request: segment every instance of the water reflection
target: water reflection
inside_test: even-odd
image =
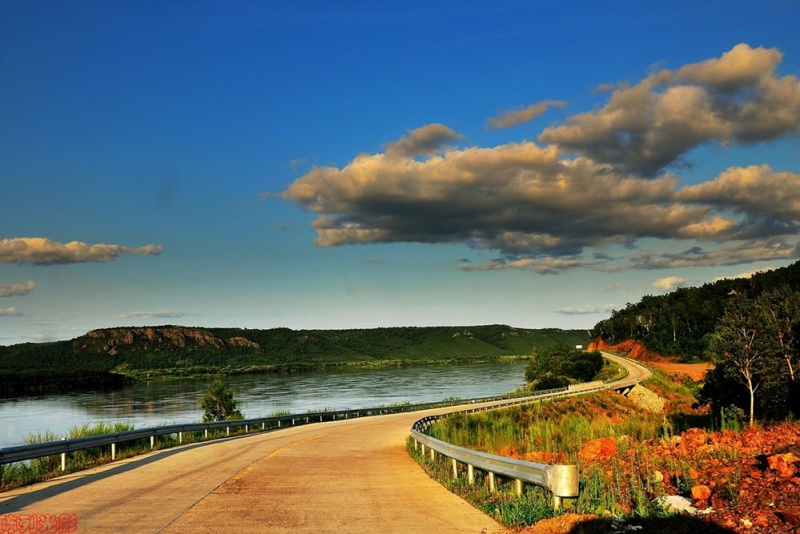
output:
[[[314,410],[360,408],[408,402],[417,403],[442,400],[449,397],[470,398],[497,395],[511,391],[523,385],[525,361],[483,364],[370,369],[337,368],[318,372],[230,377],[226,380],[246,417],[260,417],[279,411],[302,413]],[[71,427],[86,424],[122,422],[134,424],[137,428],[174,423],[197,422],[202,418],[199,402],[212,380],[157,381],[133,384],[114,391],[90,392],[0,400],[0,447],[22,444],[24,437],[32,433],[51,431],[62,437]]]

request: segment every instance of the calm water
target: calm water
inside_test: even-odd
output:
[[[298,413],[326,409],[354,409],[405,402],[417,403],[442,400],[449,397],[470,398],[498,395],[512,391],[524,384],[524,371],[527,361],[463,365],[370,369],[340,369],[309,373],[230,377],[226,380],[246,418],[262,417],[280,410]],[[139,383],[111,392],[91,392],[0,400],[0,448],[24,443],[23,438],[32,433],[51,431],[62,437],[73,426],[119,421],[134,424],[137,428],[176,423],[199,422],[203,416],[198,404],[212,380],[182,380]]]

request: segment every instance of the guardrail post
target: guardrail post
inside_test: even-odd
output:
[[[421,452],[423,456],[424,456],[426,452],[426,448],[425,444],[421,444]]]
[[[226,436],[229,436],[230,434],[230,426],[226,426]]]
[[[515,486],[516,494],[520,496],[523,494],[523,481],[520,479],[515,479]]]
[[[560,509],[563,497],[577,497],[579,494],[578,465],[553,465],[546,475],[548,486],[553,495],[553,506],[554,510]]]
[[[430,448],[430,455],[431,461],[435,461],[436,459],[436,451],[432,448]]]
[[[265,430],[265,422],[262,422],[261,427],[262,431]]]
[[[456,459],[452,459],[452,465],[453,477],[454,479],[458,479],[458,463]]]
[[[179,444],[182,444],[182,432],[179,432],[178,434]]]
[[[61,454],[61,471],[64,472],[66,468],[66,454],[65,452]]]
[[[249,430],[249,425],[245,424],[245,434],[247,434]]]
[[[208,429],[206,429],[208,428],[204,429],[204,438],[207,439],[208,437]]]
[[[112,443],[111,446],[111,457],[112,461],[114,461],[116,456],[116,443]]]
[[[468,482],[470,485],[474,485],[475,481],[474,466],[470,464],[467,464],[467,472]]]
[[[493,472],[489,471],[489,482],[490,490],[491,492],[495,492],[497,488],[496,477],[496,476]]]
[[[154,447],[154,440],[155,436],[151,436],[150,439],[150,446],[152,450]]]

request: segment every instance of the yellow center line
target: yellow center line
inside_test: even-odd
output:
[[[266,457],[270,459],[277,456],[283,452],[297,445],[307,442],[315,440],[323,435],[316,435],[311,437],[296,441],[291,443],[272,452]]]

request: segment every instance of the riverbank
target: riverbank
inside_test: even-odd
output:
[[[173,326],[97,329],[70,341],[0,346],[0,384],[10,391],[30,390],[36,392],[63,383],[68,391],[94,378],[101,384],[127,379],[141,380],[198,378],[207,376],[286,373],[344,366],[372,368],[502,361],[506,359],[527,358],[535,349],[559,343],[571,346],[588,344],[588,332],[579,330],[543,329],[524,329],[501,325],[468,327],[406,327],[353,330],[293,330],[285,328],[262,330],[227,328],[201,328]],[[42,374],[43,369],[53,370]]]

